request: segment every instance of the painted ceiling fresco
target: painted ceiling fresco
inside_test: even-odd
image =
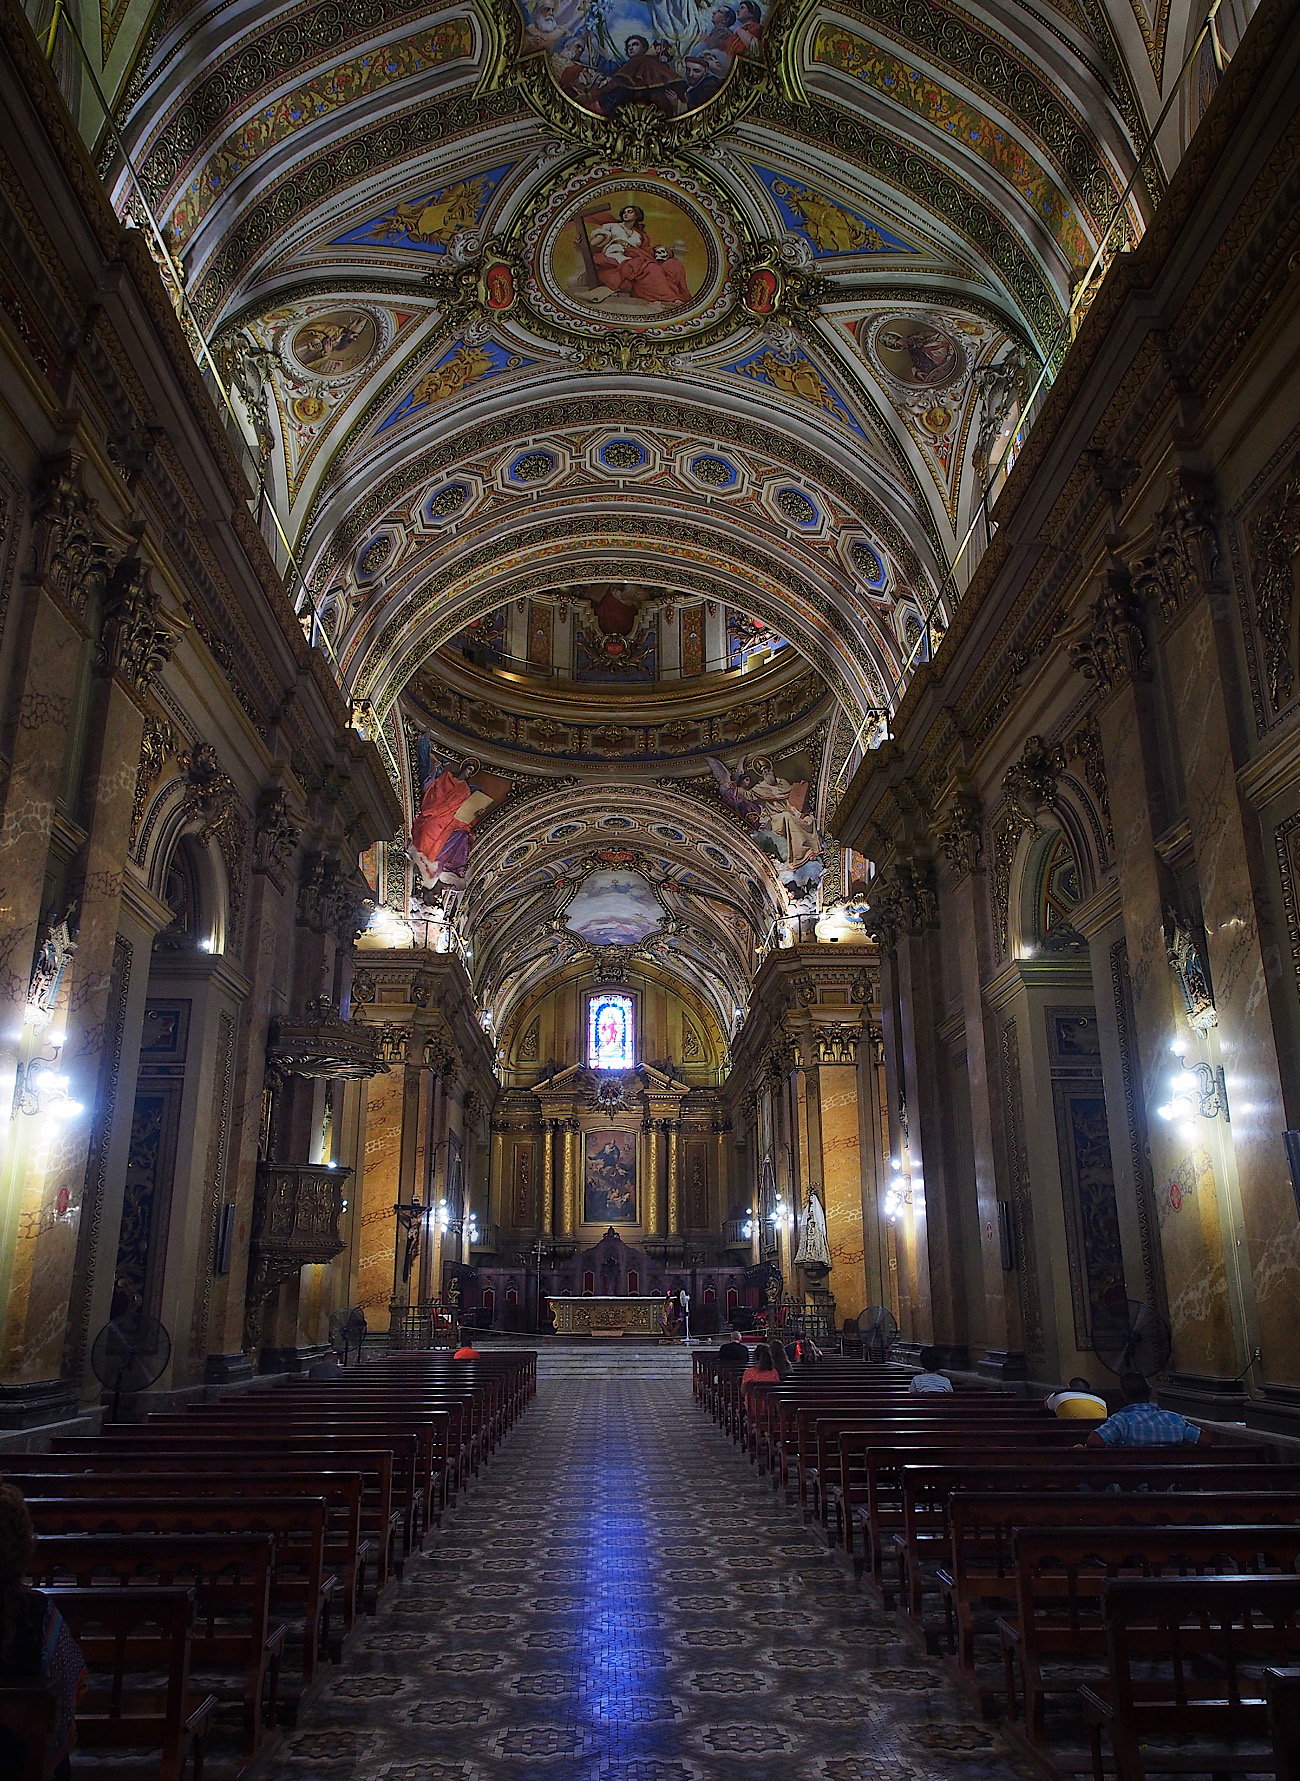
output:
[[[836,793],[952,611],[947,572],[1103,232],[1116,216],[1172,24],[1167,2],[1074,0],[956,5],[955,0],[602,0],[446,0],[293,1],[256,7],[175,0],[155,13],[123,84],[118,123],[140,180],[109,164],[110,187],[124,215],[147,199],[183,261],[187,297],[227,380],[294,554],[300,596],[354,706],[383,743],[408,809],[402,894],[442,898],[494,935],[476,956],[489,989],[507,944],[523,949],[519,983],[607,940],[562,918],[580,880],[621,872],[623,904],[659,915],[634,941],[694,977],[728,1029],[771,924],[826,880],[826,828]],[[1121,221],[1134,239],[1150,217],[1153,195],[1139,179]],[[758,670],[743,699],[723,684]]]

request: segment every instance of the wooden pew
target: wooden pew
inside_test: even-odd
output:
[[[243,1758],[249,1762],[256,1755],[263,1725],[276,1723],[278,1672],[288,1628],[270,1619],[273,1540],[269,1535],[163,1535],[150,1533],[43,1536],[38,1539],[32,1574],[37,1587],[89,1589],[107,1579],[121,1586],[137,1586],[144,1580],[159,1588],[191,1588],[195,1596],[195,1615],[191,1631],[191,1668],[208,1667],[237,1672],[237,1684],[215,1689],[217,1698],[239,1700],[243,1716]]]
[[[1080,1440],[1079,1428],[1047,1417],[1040,1411],[1017,1415],[990,1408],[977,1414],[967,1410],[914,1412],[909,1408],[884,1412],[827,1412],[820,1407],[796,1412],[794,1423],[794,1445],[799,1475],[799,1501],[806,1518],[815,1512],[823,1529],[827,1529],[832,1487],[843,1488],[839,1441],[841,1432],[862,1433],[873,1428],[952,1432],[959,1437],[967,1432],[987,1447],[1004,1438],[1033,1442],[1044,1448],[1069,1447]],[[807,1503],[810,1489],[816,1493],[813,1508]],[[1085,1432],[1097,1425],[1090,1422],[1083,1424]]]
[[[151,1418],[142,1426],[153,1431],[164,1427],[184,1435],[193,1430],[202,1434],[245,1435],[257,1440],[297,1437],[349,1438],[366,1442],[399,1442],[393,1449],[395,1461],[403,1455],[407,1437],[414,1441],[414,1509],[411,1521],[411,1540],[404,1550],[420,1545],[428,1528],[439,1521],[446,1496],[447,1448],[451,1427],[450,1412],[432,1412],[415,1406],[404,1412],[394,1410],[366,1413],[293,1406],[283,1409],[261,1404],[249,1407],[218,1405],[190,1407],[203,1415]]]
[[[69,1471],[68,1455],[6,1455],[0,1475],[24,1491],[49,1497],[94,1500],[103,1496],[157,1498],[214,1498],[231,1508],[242,1498],[323,1496],[327,1504],[325,1564],[336,1575],[344,1612],[344,1637],[349,1635],[359,1614],[374,1611],[379,1585],[368,1599],[365,1589],[366,1566],[377,1568],[379,1540],[362,1538],[362,1479],[360,1473],[334,1472],[289,1473],[270,1472],[238,1477],[214,1475],[208,1470],[139,1468],[112,1454],[95,1463],[78,1460],[79,1471]]]
[[[902,1482],[902,1529],[891,1537],[898,1568],[900,1602],[911,1617],[921,1617],[926,1562],[940,1557],[958,1564],[970,1578],[1003,1569],[1010,1557],[1015,1497],[1041,1491],[1052,1501],[1064,1500],[1065,1515],[1079,1524],[1090,1521],[1096,1493],[1145,1490],[1160,1496],[1169,1493],[1285,1494],[1300,1491],[1300,1468],[1222,1466],[1190,1463],[1160,1466],[1158,1449],[1127,1450],[1151,1463],[1129,1458],[1108,1469],[1095,1450],[1079,1456],[1072,1451],[1055,1467],[1029,1468],[1004,1486],[985,1469],[905,1467]],[[935,1469],[959,1480],[948,1487],[959,1494],[936,1500]],[[953,1508],[961,1510],[961,1542],[954,1544]],[[1188,1448],[1189,1455],[1207,1456],[1207,1448]],[[1253,1518],[1225,1515],[1224,1520]],[[1053,1518],[1044,1511],[1043,1523]]]
[[[841,1425],[836,1436],[839,1452],[840,1485],[829,1485],[826,1498],[838,1505],[840,1537],[858,1575],[869,1568],[874,1584],[885,1593],[884,1563],[895,1532],[902,1528],[902,1479],[905,1466],[930,1459],[962,1460],[992,1466],[1046,1459],[1073,1452],[1074,1443],[1050,1424],[1028,1430],[984,1425],[977,1430],[943,1421],[923,1425],[898,1425],[882,1434],[878,1429]],[[862,1554],[857,1553],[856,1529],[862,1530]]]
[[[30,1497],[27,1505],[38,1535],[122,1535],[139,1534],[243,1536],[257,1534],[273,1538],[270,1604],[276,1615],[295,1610],[301,1627],[303,1688],[313,1681],[321,1648],[329,1649],[329,1614],[336,1581],[324,1571],[325,1504],[323,1499],[243,1499],[232,1505],[204,1498],[96,1498],[91,1500]]]
[[[938,1580],[945,1607],[945,1643],[963,1677],[975,1683],[974,1605],[1012,1599],[1016,1595],[1015,1541],[1018,1530],[1058,1526],[1127,1527],[1140,1528],[1228,1524],[1261,1525],[1300,1518],[1300,1473],[1290,1469],[1294,1482],[1290,1490],[1224,1488],[1227,1469],[1191,1467],[1180,1477],[1177,1468],[1151,1467],[1112,1472],[1107,1480],[1079,1470],[1049,1490],[1015,1489],[1002,1492],[957,1492],[950,1501],[950,1564],[939,1569]],[[976,1696],[986,1706],[985,1691],[976,1685]]]
[[[18,1745],[20,1756],[4,1749],[6,1738],[0,1738],[0,1769],[7,1762],[17,1763],[10,1781],[49,1781],[53,1755],[53,1742],[57,1717],[57,1699],[47,1684],[37,1682],[30,1684],[0,1684],[0,1730]]]
[[[117,1452],[141,1469],[175,1470],[202,1467],[215,1477],[316,1469],[360,1472],[364,1483],[362,1531],[380,1540],[379,1565],[382,1589],[401,1562],[397,1547],[412,1514],[413,1452],[401,1474],[407,1500],[399,1507],[394,1456],[390,1448],[363,1441],[344,1442],[325,1438],[284,1437],[270,1449],[265,1441],[241,1437],[191,1436],[183,1441],[165,1430],[151,1437],[142,1433],[148,1425],[133,1425],[130,1432],[139,1434],[138,1445],[97,1437],[54,1437],[49,1452],[81,1461]]]
[[[1269,1759],[1234,1751],[1233,1744],[1246,1737],[1268,1738],[1267,1667],[1300,1659],[1300,1579],[1292,1577],[1241,1578],[1121,1579],[1103,1585],[1102,1606],[1110,1675],[1106,1684],[1089,1683],[1079,1689],[1092,1744],[1094,1776],[1102,1781],[1101,1733],[1108,1733],[1118,1781],[1141,1781],[1164,1766],[1152,1739],[1174,1735],[1196,1739],[1196,1764],[1218,1775],[1237,1768],[1267,1769]],[[1300,1742],[1292,1742],[1280,1752],[1293,1777],[1300,1756]],[[1186,1768],[1186,1750],[1176,1752],[1174,1762]],[[1275,1771],[1282,1780],[1287,1769],[1280,1763]]]
[[[83,1652],[89,1673],[89,1685],[76,1710],[77,1746],[82,1749],[117,1753],[146,1750],[159,1752],[158,1781],[179,1781],[190,1751],[194,1752],[194,1778],[200,1781],[203,1744],[216,1703],[215,1697],[192,1690],[189,1682],[193,1593],[187,1589],[101,1588],[50,1591],[51,1597]],[[163,1688],[156,1686],[159,1672],[167,1679]]]
[[[1008,1724],[1019,1724],[1018,1674],[1024,1702],[1024,1729],[1033,1744],[1044,1743],[1047,1695],[1076,1692],[1079,1678],[1066,1667],[1108,1651],[1107,1629],[1100,1612],[1103,1584],[1125,1574],[1158,1578],[1162,1571],[1276,1571],[1290,1578],[1300,1591],[1300,1528],[1264,1525],[1127,1528],[1055,1527],[1016,1529],[1016,1613],[996,1622],[1003,1648]],[[1159,1647],[1146,1640],[1142,1648],[1153,1655]]]
[[[984,1468],[1005,1467],[1013,1463],[1022,1470],[1035,1464],[1034,1454],[1012,1457],[1005,1448],[943,1439],[920,1439],[890,1451],[848,1430],[841,1437],[841,1458],[847,1480],[842,1499],[841,1535],[858,1573],[868,1561],[878,1585],[883,1588],[883,1563],[894,1533],[902,1528],[902,1483],[905,1466],[967,1464]],[[1041,1463],[1054,1468],[1069,1460],[1091,1465],[1101,1462],[1122,1467],[1151,1463],[1154,1450],[1109,1448],[1102,1452],[1066,1443],[1041,1454]],[[1214,1447],[1215,1464],[1262,1463],[1263,1449]],[[1188,1446],[1157,1450],[1160,1464],[1193,1464],[1205,1451]],[[865,1552],[862,1559],[857,1555],[855,1533],[862,1529]],[[1051,1488],[1050,1479],[1041,1488]]]
[[[1276,1781],[1300,1781],[1300,1669],[1279,1669],[1265,1668],[1264,1676],[1270,1729],[1273,1743]]]

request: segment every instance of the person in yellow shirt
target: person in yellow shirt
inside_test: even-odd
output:
[[[1065,1389],[1050,1394],[1045,1400],[1045,1407],[1060,1418],[1104,1420],[1110,1412],[1103,1398],[1094,1391],[1087,1379],[1080,1377],[1073,1377]]]

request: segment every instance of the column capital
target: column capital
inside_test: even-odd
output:
[[[1168,622],[1198,590],[1219,586],[1221,554],[1216,525],[1218,502],[1214,484],[1209,477],[1180,466],[1171,473],[1165,502],[1158,516],[1150,547],[1133,563],[1133,590],[1136,597],[1156,607]]]
[[[177,633],[161,620],[161,599],[148,565],[133,557],[120,563],[107,583],[100,641],[95,664],[97,673],[120,678],[138,702],[152,689],[172,655],[179,639]]]
[[[1125,563],[1113,551],[1103,575],[1101,589],[1068,647],[1069,660],[1082,677],[1093,682],[1103,695],[1132,681],[1150,679],[1151,668],[1139,601],[1134,597],[1130,572]]]
[[[971,788],[958,793],[940,827],[937,838],[941,850],[960,878],[983,870],[982,808],[978,794]],[[866,995],[851,999],[867,1000]]]

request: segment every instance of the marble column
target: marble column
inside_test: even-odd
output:
[[[12,1101],[20,1057],[40,1051],[39,1039],[24,1022],[32,964],[46,912],[44,887],[56,803],[69,762],[71,725],[96,605],[118,553],[98,535],[98,506],[82,485],[80,465],[71,456],[52,463],[35,505],[34,573],[11,620],[17,639],[9,683],[22,691],[13,699],[8,770],[0,789],[0,881],[4,888],[0,919],[0,955],[8,961],[0,1001],[0,1094]],[[58,1378],[62,1364],[62,1320],[51,1308],[39,1309],[46,1297],[35,1255],[48,1171],[74,1178],[78,1151],[85,1148],[71,1127],[56,1137],[21,1115],[8,1121],[0,1177],[0,1297],[6,1305],[3,1346],[0,1350],[0,1424],[45,1418],[67,1405],[71,1389]],[[75,1237],[65,1210],[55,1214],[65,1225],[58,1247],[66,1247],[65,1268],[71,1273]],[[69,1051],[84,1047],[87,1034],[74,1023],[68,1033]],[[33,1175],[41,1181],[40,1203],[33,1203]],[[93,1071],[95,1060],[83,1052],[83,1064]],[[60,999],[66,1015],[67,983]]]
[[[1176,469],[1159,523],[1155,561],[1145,579],[1166,623],[1163,643],[1218,1024],[1193,1042],[1187,1057],[1226,1071],[1230,1120],[1197,1118],[1198,1140],[1212,1156],[1226,1238],[1223,1247],[1226,1294],[1237,1328],[1238,1368],[1257,1345],[1262,1358],[1253,1384],[1292,1383],[1296,1377],[1295,1201],[1285,1165],[1281,1133],[1288,1127],[1275,1034],[1287,1030],[1294,987],[1282,968],[1286,944],[1275,923],[1259,823],[1240,792],[1229,691],[1239,678],[1237,650],[1231,627],[1235,604],[1222,583],[1212,490],[1198,476]]]
[[[955,876],[945,900],[946,940],[959,969],[979,1237],[979,1279],[969,1284],[981,1294],[986,1347],[979,1370],[995,1376],[1022,1376],[1026,1369],[1018,1296],[1007,1287],[1015,1277],[1003,1270],[999,1218],[999,1190],[996,1143],[998,1079],[989,1059],[996,1054],[996,1044],[981,985],[993,975],[979,806],[972,794],[956,799],[941,840]]]
[[[1161,767],[1150,658],[1140,610],[1124,563],[1112,555],[1085,626],[1070,650],[1075,667],[1099,689],[1097,716],[1107,780],[1145,1103],[1150,1112],[1168,1099],[1173,1042],[1190,1036],[1179,991],[1166,954],[1165,912],[1177,903],[1176,887],[1155,843],[1168,809]],[[1226,1409],[1241,1389],[1228,1387],[1240,1368],[1228,1294],[1219,1183],[1202,1139],[1186,1140],[1175,1123],[1151,1118],[1149,1140],[1173,1342],[1173,1362],[1185,1391],[1193,1391],[1208,1407]]]
[[[646,1117],[641,1127],[643,1172],[641,1186],[641,1213],[643,1233],[646,1238],[660,1235],[660,1229],[657,1186],[658,1168],[658,1153],[657,1132],[654,1120]]]
[[[550,1240],[554,1230],[554,1158],[556,1121],[545,1118],[542,1123],[542,1177],[540,1231],[543,1238]]]
[[[667,1232],[669,1236],[681,1235],[680,1156],[680,1121],[672,1119],[664,1121],[667,1138]]]
[[[419,1190],[418,1163],[424,1069],[420,1063],[408,1062],[403,1065],[401,1131],[399,1158],[398,1204],[409,1205]],[[400,1221],[396,1221],[392,1307],[394,1323],[399,1322],[410,1302],[410,1277],[403,1278],[409,1234]]]
[[[563,1122],[563,1181],[562,1185],[563,1235],[570,1240],[575,1236],[579,1219],[578,1196],[578,1172],[577,1159],[581,1126],[573,1119]]]

